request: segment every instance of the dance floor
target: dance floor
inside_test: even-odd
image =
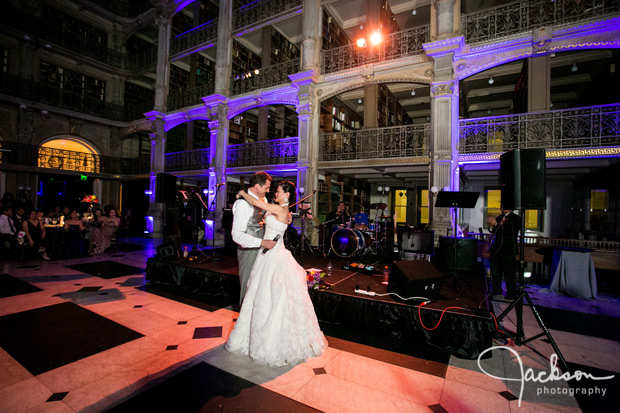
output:
[[[456,281],[448,274],[438,295],[417,313],[418,302],[408,303],[392,297],[371,297],[353,292],[356,285],[383,294],[380,277],[342,269],[343,260],[332,259],[335,274],[327,280],[334,289],[310,292],[329,346],[324,354],[299,365],[274,368],[253,363],[248,357],[228,353],[223,346],[238,316],[235,294],[236,263],[233,255],[221,254],[219,263],[209,259],[199,266],[187,266],[180,283],[160,282],[179,273],[166,264],[159,280],[150,280],[158,242],[136,238],[120,240],[120,253],[68,260],[0,262],[0,411],[77,411],[84,412],[119,411],[244,411],[409,412],[614,411],[620,401],[620,360],[620,299],[603,291],[596,300],[582,300],[551,292],[546,285],[526,284],[529,292],[572,372],[583,372],[602,379],[519,381],[520,372],[531,368],[535,375],[549,373],[553,350],[545,336],[520,346],[493,334],[483,345],[496,348],[479,359],[460,353],[425,329],[435,327],[443,310],[447,308],[437,330],[451,326],[438,337],[458,336],[461,348],[480,349],[466,342],[449,317],[470,318],[488,329],[491,312],[499,315],[509,302],[490,302],[484,298],[484,273],[464,274]],[[523,322],[526,338],[542,332],[528,306],[523,309]],[[307,255],[303,260],[303,266],[324,269],[327,261]],[[514,332],[516,317],[512,312],[497,327]]]

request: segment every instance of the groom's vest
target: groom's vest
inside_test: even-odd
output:
[[[245,233],[252,236],[263,239],[262,238],[264,234],[264,223],[263,219],[262,210],[256,207],[252,206],[254,211],[248,222],[247,227]]]

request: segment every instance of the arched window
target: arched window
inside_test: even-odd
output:
[[[50,139],[39,147],[38,166],[43,168],[60,169],[69,171],[99,173],[100,171],[100,158],[95,148],[83,141],[76,138],[68,137]]]

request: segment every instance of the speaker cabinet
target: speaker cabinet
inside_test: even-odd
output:
[[[474,238],[457,238],[456,258],[457,262],[457,270],[466,271],[473,271],[477,269],[478,246],[478,241]],[[454,270],[454,238],[442,236],[439,239],[439,252],[436,256],[436,267],[444,270]]]
[[[545,149],[516,149],[505,153],[500,156],[500,170],[501,202],[504,208],[512,210],[529,209],[546,209],[546,176],[545,153]]]
[[[167,238],[161,245],[156,248],[157,253],[157,257],[161,260],[166,261],[173,261],[179,259],[181,255],[180,250],[180,245],[178,240],[171,238]]]
[[[394,292],[404,298],[419,296],[435,295],[439,293],[444,276],[430,263],[424,260],[412,260],[410,261],[401,261],[395,262],[391,272],[387,290],[389,292]]]
[[[176,180],[176,176],[170,174],[162,173],[157,173],[156,183],[155,202],[160,203],[171,203],[176,202],[177,196]]]

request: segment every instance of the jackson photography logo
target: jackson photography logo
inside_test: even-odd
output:
[[[531,368],[524,369],[522,361],[519,354],[512,348],[505,346],[493,346],[481,352],[477,359],[479,369],[488,376],[501,380],[513,381],[520,382],[519,401],[518,406],[521,407],[521,401],[526,382],[550,383],[560,381],[568,381],[573,380],[577,381],[586,380],[604,381],[614,379],[614,375],[602,377],[597,377],[579,370],[563,373],[556,367],[557,357],[556,353],[550,356],[550,368],[549,372],[541,371],[537,373]],[[484,370],[481,364],[480,360],[486,353],[495,350],[506,350],[511,352],[518,361],[520,376],[514,377],[502,377],[496,376]],[[607,388],[598,386],[590,387],[580,387],[568,388],[556,386],[547,386],[537,389],[537,395],[546,394],[565,394],[572,397],[577,394],[605,396]]]

